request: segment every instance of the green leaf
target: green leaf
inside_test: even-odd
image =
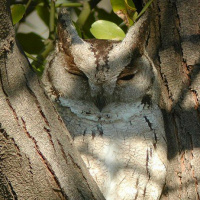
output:
[[[125,2],[127,9],[132,11],[136,11],[136,9],[135,5],[132,0],[125,0]]]
[[[111,13],[109,13],[103,9],[99,8],[95,8],[96,14],[95,12],[96,21],[99,20],[103,20],[112,21],[112,22],[119,25],[125,33],[126,31],[127,33],[127,26],[122,26],[122,28],[119,24],[122,24],[123,22],[123,20],[116,15],[112,10]],[[94,24],[94,21],[93,22]]]
[[[114,23],[109,21],[103,20],[99,20],[95,22],[94,22],[90,30],[92,34],[93,34],[95,38],[99,39],[103,39],[118,40],[123,40],[125,36],[125,34],[121,28]]]
[[[132,18],[133,18],[133,22],[135,22],[138,17],[138,12],[134,12],[134,14]]]
[[[17,34],[17,38],[22,46],[24,51],[25,51],[31,54],[39,54],[44,47],[45,46],[42,40],[43,40],[43,38],[36,34],[32,32],[28,33],[19,33]]]
[[[49,26],[49,24],[50,14],[49,9],[46,5],[42,6],[38,5],[37,7],[36,5],[36,10],[39,17],[40,17],[47,27]]]
[[[126,8],[125,1],[123,0],[110,0],[112,7],[112,8],[114,12],[118,12],[120,10],[126,10]]]
[[[133,22],[132,18],[133,14],[136,10],[134,3],[130,0],[110,0],[113,10],[118,16],[119,17],[124,21],[127,26],[131,26],[133,23]]]
[[[20,21],[23,17],[25,13],[25,6],[21,4],[17,4],[19,5],[14,5],[11,7],[11,11],[12,15],[13,25],[14,25]]]

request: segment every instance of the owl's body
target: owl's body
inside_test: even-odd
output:
[[[165,180],[165,168],[163,155],[165,156],[166,149],[163,147],[165,135],[164,131],[159,127],[163,124],[159,108],[155,106],[150,109],[140,103],[119,104],[117,105],[111,103],[105,113],[92,111],[87,103],[83,105],[75,101],[71,102],[66,100],[61,100],[61,105],[58,106],[58,110],[63,118],[67,126],[69,131],[74,139],[74,143],[80,152],[85,163],[91,174],[97,183],[107,200],[116,200],[124,199],[131,200],[138,196],[138,199],[157,199],[160,195],[159,191],[161,191],[160,184],[163,185]]]
[[[128,39],[123,43],[100,40],[96,40],[84,41],[77,37],[75,31],[71,26],[64,10],[60,18],[62,27],[59,33],[60,40],[54,53],[49,59],[49,63],[44,72],[42,80],[47,94],[52,98],[68,129],[73,139],[75,145],[80,152],[85,164],[107,200],[127,200],[138,199],[155,200],[159,199],[165,182],[167,160],[166,151],[167,153],[164,126],[161,112],[158,106],[159,90],[156,78],[156,72],[150,59],[145,51],[140,52],[140,48],[131,49],[126,47]]]

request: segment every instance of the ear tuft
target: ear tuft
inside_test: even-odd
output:
[[[63,45],[63,49],[67,49],[70,48],[71,45],[78,43],[83,43],[83,41],[79,36],[71,20],[70,14],[68,10],[65,8],[61,8],[58,17],[58,38],[62,45]]]

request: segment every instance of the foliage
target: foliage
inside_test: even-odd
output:
[[[90,30],[93,35],[98,39],[107,39],[118,40],[122,40],[125,36],[125,34],[121,28],[114,23],[109,21],[103,20],[99,20],[95,22],[92,25]]]
[[[12,15],[13,21],[13,25],[14,25],[20,21],[24,15],[26,10],[24,5],[20,5],[22,4],[18,5],[13,5],[11,8]]]
[[[32,61],[32,66],[36,72],[40,75],[42,73],[45,60],[49,53],[53,48],[56,35],[56,30],[57,8],[63,6],[70,7],[72,12],[75,19],[74,24],[80,36],[85,39],[89,38],[106,39],[117,40],[121,40],[125,37],[125,33],[130,26],[141,16],[152,2],[154,0],[150,0],[144,7],[139,14],[133,0],[110,0],[111,5],[113,10],[109,14],[106,10],[96,7],[100,0],[89,0],[72,2],[65,0],[11,0],[11,8],[13,23],[15,26],[17,34],[17,38],[26,54]],[[26,20],[27,16],[35,12],[47,28],[49,33],[48,39],[43,37],[34,32],[25,33],[21,33],[18,31],[20,26],[25,23],[32,27],[33,25],[28,23]]]

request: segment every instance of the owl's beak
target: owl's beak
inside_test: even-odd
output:
[[[101,112],[106,105],[106,98],[102,95],[97,95],[94,99],[94,103],[99,110]]]
[[[93,84],[95,83],[90,80],[89,79],[90,93],[91,97],[93,102],[99,110],[101,112],[108,104],[112,102],[112,99],[115,86],[116,81],[110,81],[109,84],[107,82],[103,83],[99,83]]]

